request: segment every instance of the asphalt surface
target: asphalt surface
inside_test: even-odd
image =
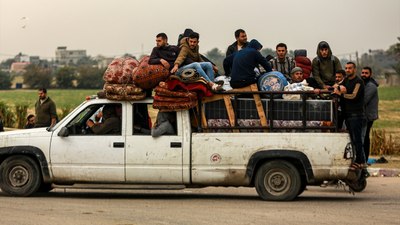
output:
[[[350,193],[342,187],[330,186],[325,188],[317,187],[308,187],[306,191],[293,202],[267,202],[260,199],[253,188],[218,188],[188,189],[171,191],[107,190],[90,190],[56,189],[49,193],[25,198],[9,197],[0,192],[0,225],[28,225],[37,224],[44,225],[65,224],[84,225],[88,224],[127,225],[158,224],[176,224],[180,225],[193,224],[323,224],[400,224],[399,214],[400,210],[400,178],[396,177],[387,178],[377,177],[370,177],[368,181],[368,186],[363,192],[354,194]]]

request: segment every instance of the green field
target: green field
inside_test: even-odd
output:
[[[75,89],[71,90],[55,89],[49,89],[47,93],[50,98],[55,102],[58,109],[63,108],[69,108],[73,109],[74,108],[84,101],[86,96],[95,95],[100,90],[87,90]],[[35,103],[38,98],[38,90],[2,90],[0,93],[0,101],[4,102],[11,107],[13,107],[16,105],[29,105],[29,108],[33,108]]]

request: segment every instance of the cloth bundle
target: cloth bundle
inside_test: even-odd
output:
[[[112,100],[141,100],[145,98],[146,94],[141,88],[137,87],[133,84],[110,84],[106,83],[103,88],[105,92],[106,96],[107,99]]]
[[[311,91],[315,89],[313,88],[308,86],[308,84],[306,80],[301,81],[303,82],[297,83],[293,83],[288,85],[284,87],[284,91]],[[299,100],[301,99],[301,95],[297,94],[283,94],[283,99],[288,100]]]
[[[107,83],[114,84],[125,84],[132,83],[132,75],[133,71],[139,64],[139,62],[135,59],[128,57],[124,58],[115,58],[108,66],[103,76],[103,80]]]
[[[138,60],[128,57],[124,58],[117,58],[112,61],[108,66],[103,76],[103,80],[106,82],[103,88],[105,93],[105,97],[110,100],[140,100],[146,98],[146,93],[140,88],[134,85],[133,82],[132,75],[134,70],[139,64]]]
[[[155,93],[153,104],[153,108],[158,109],[161,111],[175,111],[186,110],[197,106],[198,102],[197,101],[197,96],[196,92],[186,91],[180,90],[182,91],[174,91],[169,89],[167,83],[161,81],[159,85],[154,89]]]
[[[132,78],[134,83],[139,87],[146,90],[148,89],[152,89],[157,86],[159,82],[164,81],[169,77],[170,73],[168,69],[167,69],[162,65],[161,64],[157,65],[150,65],[149,62],[150,56],[144,56],[139,63],[138,67],[134,69]]]

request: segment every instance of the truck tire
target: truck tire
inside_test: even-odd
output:
[[[14,196],[29,196],[37,191],[41,184],[41,177],[39,168],[36,162],[31,158],[26,156],[16,155],[17,156],[12,156],[3,161],[3,162],[0,166],[0,187],[3,192],[9,195]]]
[[[257,172],[255,179],[255,186],[258,194],[263,200],[282,201],[289,201],[295,199],[298,195],[302,186],[301,178],[299,172],[295,166],[288,162],[284,160],[275,160],[266,163],[261,166]]]

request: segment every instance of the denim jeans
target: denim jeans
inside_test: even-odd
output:
[[[352,115],[348,116],[348,114],[345,119],[346,126],[349,132],[350,137],[353,145],[355,148],[356,155],[356,159],[355,162],[361,164],[367,163],[366,162],[366,160],[364,150],[364,140],[365,134],[366,120],[364,116],[362,115]]]
[[[201,76],[206,80],[209,82],[213,82],[214,80],[214,73],[212,64],[209,62],[193,62],[195,63],[191,63],[180,68],[179,69],[177,72],[178,74],[183,73],[181,72],[185,69],[191,68],[189,69],[196,69],[196,70],[199,74]]]

